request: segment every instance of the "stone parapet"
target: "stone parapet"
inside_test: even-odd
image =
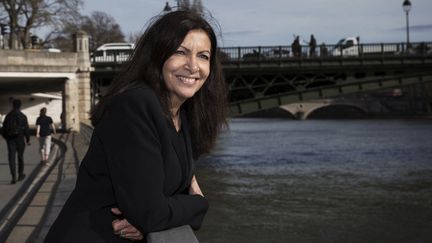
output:
[[[9,65],[30,66],[77,66],[77,58],[78,54],[73,52],[55,53],[39,51],[15,50],[0,50],[0,67],[4,65],[11,66]]]
[[[0,65],[0,72],[12,72],[33,73],[54,73],[52,72],[59,73],[74,73],[78,70],[76,66],[60,66],[46,65],[42,66],[38,65],[6,65],[8,66],[4,65],[5,66]]]

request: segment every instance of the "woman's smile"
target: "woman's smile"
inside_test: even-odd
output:
[[[195,84],[195,82],[199,81],[199,78],[191,77],[177,75],[177,78],[182,82],[187,85],[191,85]]]

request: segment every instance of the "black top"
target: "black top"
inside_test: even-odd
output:
[[[36,125],[40,125],[40,128],[39,135],[42,137],[51,135],[53,131],[52,130],[51,124],[53,124],[53,121],[51,117],[44,115],[42,115],[38,117],[36,121]]]
[[[176,129],[171,119],[168,119],[168,125],[171,129],[170,128],[170,133],[171,139],[174,145],[175,150],[177,154],[177,156],[185,161],[189,160],[188,159],[191,155],[188,153],[186,143],[186,135],[184,131],[183,124],[182,125],[179,130],[180,131],[176,131]],[[183,180],[186,180],[187,172],[191,168],[188,168],[189,163],[181,163],[182,168]],[[180,118],[182,119],[184,115],[183,112],[180,112]]]
[[[100,243],[105,242],[129,242],[113,234],[112,221],[117,218],[109,211],[113,207],[118,207],[128,221],[144,234],[188,224],[195,229],[199,228],[208,208],[208,204],[205,198],[199,195],[191,195],[187,194],[194,171],[191,142],[186,116],[181,116],[184,147],[180,146],[173,138],[172,128],[168,124],[160,103],[154,91],[148,88],[136,88],[115,96],[107,107],[104,115],[94,129],[88,150],[80,166],[75,188],[46,237],[45,242],[49,243],[80,242]],[[182,150],[186,150],[185,156],[180,155]]]
[[[20,110],[14,109],[7,114],[4,120],[2,128],[2,133],[3,137],[7,140],[13,139],[19,137],[25,137],[27,142],[31,141],[30,140],[29,131],[29,127],[27,117]],[[13,135],[7,134],[8,127],[13,123],[14,123],[15,118],[16,119],[19,129],[18,128],[18,133]]]

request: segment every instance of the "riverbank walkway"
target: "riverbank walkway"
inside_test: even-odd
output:
[[[7,159],[7,149],[5,139],[0,140],[0,222],[0,243],[21,243],[28,242],[37,243],[42,242],[50,226],[53,222],[74,187],[79,163],[87,150],[88,144],[88,140],[82,135],[78,133],[63,133],[55,136],[53,148],[50,156],[48,165],[42,165],[40,162],[40,157],[38,149],[39,145],[36,137],[31,137],[31,145],[26,147],[24,157],[25,165],[24,169],[26,176],[25,180],[12,184]]]

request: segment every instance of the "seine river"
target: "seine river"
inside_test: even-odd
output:
[[[230,123],[230,131],[223,133],[214,152],[197,162],[197,178],[211,205],[201,230],[196,233],[200,242],[241,243],[259,243],[346,242],[413,243],[432,242],[432,120],[309,120],[303,121],[276,119],[232,119]]]

